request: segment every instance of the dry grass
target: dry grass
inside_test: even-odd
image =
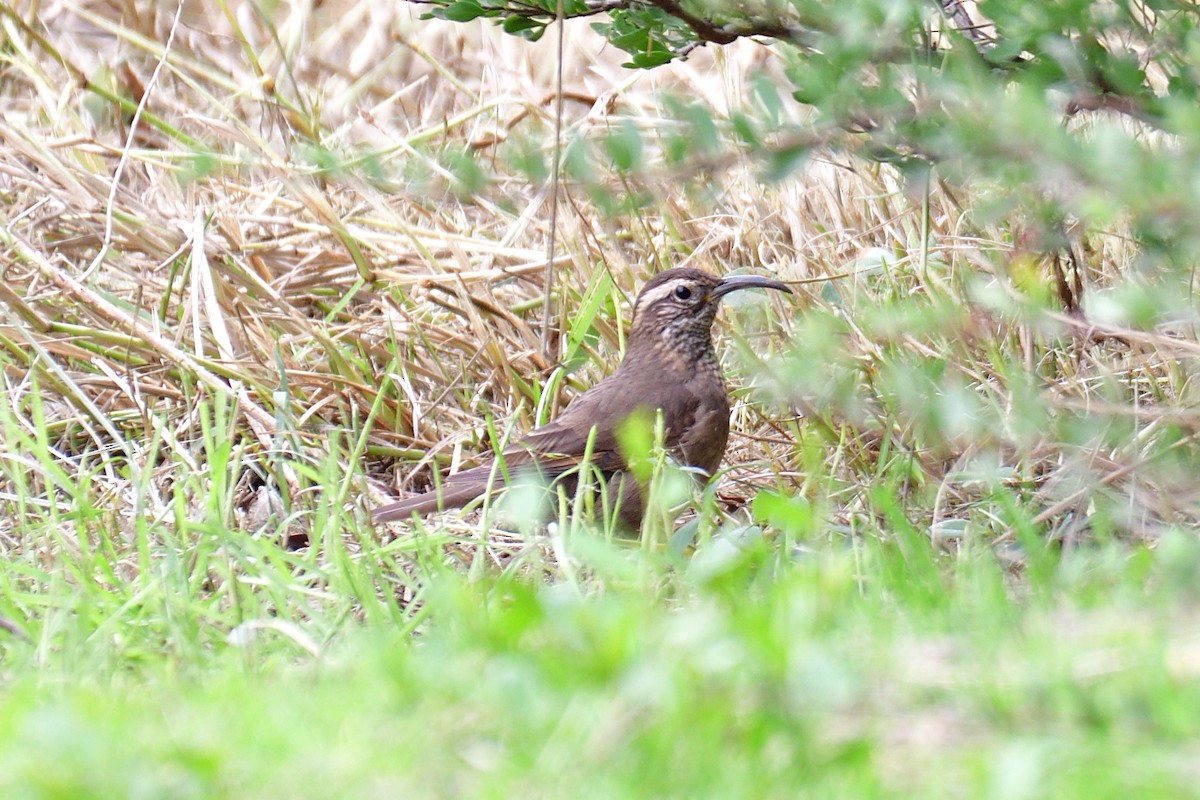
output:
[[[199,513],[214,482],[213,441],[233,443],[227,478],[240,525],[253,530],[281,509],[291,530],[308,532],[317,502],[331,503],[334,524],[351,528],[379,498],[425,482],[432,463],[457,463],[488,447],[488,417],[498,429],[528,427],[598,377],[621,349],[626,299],[656,269],[686,263],[719,272],[744,266],[798,280],[847,275],[805,285],[798,311],[844,322],[828,366],[849,371],[857,405],[807,382],[774,384],[746,359],[730,358],[731,372],[778,387],[783,406],[738,405],[729,463],[739,464],[722,490],[732,507],[765,483],[817,497],[823,513],[850,526],[873,515],[869,486],[905,458],[932,501],[914,519],[932,525],[978,512],[979,494],[960,473],[981,453],[994,454],[1052,527],[1088,503],[1097,479],[1132,499],[1128,526],[1151,534],[1164,522],[1194,519],[1200,499],[1177,493],[1169,508],[1134,478],[1160,450],[1086,440],[1073,447],[1034,433],[970,428],[935,438],[876,380],[893,358],[946,360],[946,377],[1003,420],[1021,386],[1004,362],[1020,361],[1054,385],[1033,388],[1056,411],[1080,408],[1138,428],[1145,443],[1164,425],[1181,426],[1190,444],[1198,419],[1184,408],[1195,339],[1107,328],[1102,339],[1077,318],[1024,312],[1007,279],[1009,229],[972,223],[970,207],[941,186],[915,196],[886,168],[827,154],[783,183],[763,185],[754,164],[732,158],[700,177],[653,166],[636,186],[602,173],[615,197],[635,188],[652,198],[644,210],[607,216],[571,182],[564,185],[555,254],[557,331],[567,331],[582,297],[608,275],[613,287],[582,350],[588,360],[566,379],[542,350],[543,270],[550,232],[550,191],[512,165],[523,153],[548,164],[553,154],[555,41],[528,44],[487,27],[420,22],[413,6],[341,2],[278,7],[266,18],[254,4],[188,3],[177,21],[171,5],[51,2],[2,8],[8,50],[0,122],[0,186],[4,210],[0,329],[7,447],[0,483],[5,545],[19,546],[21,529],[47,521],[72,529],[82,503],[124,531],[136,515],[170,525],[185,486],[187,513]],[[582,23],[567,31],[564,70],[566,138],[599,135],[628,119],[647,134],[673,125],[660,93],[699,99],[718,115],[744,102],[751,73],[778,69],[772,50],[748,42],[649,74],[627,73]],[[792,350],[807,358],[806,328],[775,299],[765,323],[740,313],[720,330],[744,356]],[[1112,283],[1131,255],[1116,234],[1088,232],[1088,286]],[[908,298],[943,307],[939,323],[913,332],[877,319],[873,310]],[[236,409],[223,435],[206,434],[214,404]],[[460,153],[472,153],[486,182],[475,186]]]

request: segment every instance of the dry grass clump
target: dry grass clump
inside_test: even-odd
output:
[[[285,531],[348,530],[377,495],[421,485],[433,464],[459,463],[489,446],[489,426],[527,428],[616,361],[630,295],[656,269],[686,263],[718,272],[746,266],[811,283],[799,306],[817,319],[843,321],[822,366],[847,370],[858,406],[814,379],[774,382],[749,361],[809,347],[808,328],[777,324],[784,305],[767,306],[765,323],[734,313],[734,371],[776,389],[784,402],[765,413],[752,403],[738,406],[726,494],[732,506],[766,482],[799,489],[847,525],[878,515],[868,485],[904,457],[913,480],[936,493],[936,511],[914,510],[918,523],[968,515],[979,497],[948,478],[976,452],[1002,453],[1013,482],[1042,492],[1060,476],[1111,475],[1110,488],[1135,486],[1136,451],[1084,443],[1075,451],[1006,430],[938,436],[874,379],[894,357],[948,361],[955,384],[993,410],[1011,407],[1015,379],[996,365],[1016,352],[1055,384],[1051,397],[1061,410],[1090,405],[1108,379],[1150,397],[1189,383],[1175,376],[1178,338],[1128,336],[1064,348],[1002,308],[967,308],[966,294],[1006,262],[1006,245],[983,237],[955,196],[935,186],[925,198],[909,194],[890,170],[842,157],[820,157],[789,181],[763,185],[754,164],[731,158],[698,176],[668,172],[649,151],[642,179],[598,174],[616,197],[635,191],[651,198],[643,209],[606,214],[570,180],[563,184],[554,256],[553,319],[578,361],[568,377],[543,351],[544,274],[553,194],[537,172],[553,159],[555,42],[525,43],[486,27],[420,22],[410,6],[351,2],[279,7],[267,18],[255,4],[187,3],[177,20],[170,5],[52,2],[5,7],[1,18],[9,44],[0,127],[5,281],[0,286],[6,452],[0,475],[6,547],[20,547],[21,531],[40,524],[128,531],[138,519],[169,527],[210,512],[211,492],[226,492],[225,523],[254,530],[277,514]],[[748,74],[777,69],[771,49],[748,42],[649,74],[632,74],[582,24],[569,26],[564,62],[565,140],[602,133],[628,121],[647,135],[674,125],[659,93],[696,98],[719,114],[743,101]],[[937,326],[913,333],[858,312],[909,297],[964,301]],[[1128,256],[1117,238],[1095,237],[1088,279],[1103,284]],[[1182,423],[1180,414],[1118,404],[1115,416],[1143,428]],[[596,314],[577,329],[576,309],[599,290]],[[1045,491],[1047,512],[1078,494],[1065,487]],[[1078,318],[1062,317],[1056,331],[1088,332]]]

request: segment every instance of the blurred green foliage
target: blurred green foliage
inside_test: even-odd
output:
[[[701,104],[677,104],[678,136],[666,131],[665,154],[671,162],[702,156],[733,143],[761,155],[769,178],[782,178],[805,162],[803,156],[816,146],[851,152],[924,176],[935,165],[939,177],[961,183],[977,182],[1005,188],[991,212],[996,220],[1016,208],[1033,207],[1053,222],[1068,214],[1103,224],[1119,219],[1129,222],[1138,239],[1166,261],[1186,263],[1200,245],[1200,217],[1191,212],[1200,198],[1200,111],[1197,100],[1200,12],[1190,3],[1063,2],[1030,4],[1024,0],[984,0],[975,5],[921,0],[762,0],[754,3],[660,0],[590,4],[575,0],[562,4],[566,18],[608,15],[592,27],[629,56],[627,67],[654,68],[698,49],[751,37],[778,50],[785,62],[786,86],[765,78],[754,83],[747,107],[723,119]],[[491,18],[515,35],[536,39],[557,16],[555,0],[434,0],[427,15],[462,22]],[[616,170],[625,172],[641,163],[636,129],[621,126],[603,144]],[[786,107],[787,99],[812,111],[800,126]]]

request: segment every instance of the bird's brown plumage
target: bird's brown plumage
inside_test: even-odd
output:
[[[666,447],[677,460],[710,476],[720,465],[728,439],[730,409],[727,389],[712,346],[711,327],[722,295],[744,288],[769,288],[791,292],[782,282],[742,274],[722,279],[696,268],[675,268],[655,275],[638,293],[626,355],[617,370],[574,401],[555,420],[528,433],[502,455],[509,475],[534,468],[551,480],[577,468],[591,437],[591,465],[609,478],[609,487],[620,494],[620,519],[631,528],[639,527],[643,512],[640,488],[626,473],[616,434],[622,423],[641,409],[651,416],[661,409]],[[464,505],[484,495],[494,471],[489,463],[448,476],[439,489],[377,508],[371,516],[378,523],[408,518],[411,514]],[[504,486],[499,475],[493,488]]]

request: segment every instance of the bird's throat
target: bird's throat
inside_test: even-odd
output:
[[[710,335],[695,335],[688,331],[674,331],[669,334],[663,333],[646,337],[631,337],[625,361],[635,361],[643,374],[660,374],[664,380],[670,378],[686,377],[700,371],[717,370],[718,364]]]

